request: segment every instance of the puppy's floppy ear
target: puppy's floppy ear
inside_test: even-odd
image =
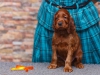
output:
[[[54,15],[53,24],[53,29],[55,29],[55,24],[56,18],[56,14]]]
[[[75,26],[74,21],[70,15],[69,22],[68,26],[69,25],[68,29],[68,33],[73,33],[75,30]]]

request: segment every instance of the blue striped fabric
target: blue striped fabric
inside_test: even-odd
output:
[[[51,46],[52,44],[52,37],[53,31],[51,31],[47,29],[40,24],[37,24],[37,27],[35,32],[34,43],[34,49],[33,58],[33,62],[50,62],[51,60],[52,50]]]
[[[71,15],[73,18],[76,26],[76,30],[77,32],[80,37],[82,45],[83,54],[83,58],[82,62],[87,64],[89,63],[93,64],[93,63],[95,64],[100,63],[100,39],[99,41],[100,35],[100,27],[98,21],[99,23],[99,17],[98,12],[93,3],[91,1],[89,4],[82,8],[72,9],[68,10]],[[37,18],[38,20],[37,28],[36,29],[34,39],[33,55],[32,60],[34,62],[49,62],[51,61],[52,51],[51,44],[52,46],[52,39],[53,31],[52,27],[54,14],[59,10],[59,9],[53,6],[50,5],[52,4],[48,4],[44,1],[43,1],[39,10]],[[72,2],[68,2],[69,0],[49,0],[52,2],[62,5],[70,5],[76,2],[77,3],[81,3],[86,1],[88,0],[70,0]]]
[[[87,28],[91,26],[92,25],[93,25],[99,21],[98,11],[97,10],[93,3],[94,2],[90,2],[89,4],[82,8],[78,9],[68,10],[73,18],[75,22],[76,26],[77,31],[78,30],[82,30]],[[53,6],[52,6],[46,2],[44,0],[39,10],[37,18],[39,22],[40,23],[46,28],[50,30],[54,30],[52,28],[53,19],[54,15],[59,9]],[[69,3],[71,2],[67,3],[67,0],[64,1],[65,0],[61,0],[65,2],[66,5],[71,4]],[[77,0],[80,2],[78,3],[83,2],[88,0]],[[72,3],[74,4],[76,0],[72,0],[73,2]],[[63,2],[61,2],[59,3],[62,4],[63,7]],[[56,1],[54,0],[50,2]]]
[[[100,27],[98,23],[96,23],[96,24],[86,29],[81,31],[77,31],[77,32],[79,35],[81,39],[83,54],[83,63],[89,64],[87,63],[92,64],[100,64]]]

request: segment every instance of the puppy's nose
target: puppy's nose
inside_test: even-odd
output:
[[[62,22],[58,22],[58,25],[61,26],[62,26]]]

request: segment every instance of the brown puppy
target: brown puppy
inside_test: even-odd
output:
[[[52,41],[52,49],[53,51],[51,64],[47,67],[50,69],[54,69],[60,66],[65,66],[64,68],[64,72],[72,72],[73,70],[71,66],[72,64],[76,66],[78,68],[84,68],[84,67],[81,61],[82,59],[82,53],[80,40],[78,35],[75,30],[75,27],[74,22],[69,13],[66,9],[61,9],[55,14],[54,18],[54,22],[53,26],[54,30],[54,33]]]

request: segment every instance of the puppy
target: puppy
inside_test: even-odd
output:
[[[52,59],[50,65],[49,64],[48,69],[54,69],[61,66],[64,66],[64,70],[62,71],[67,72],[71,72],[73,71],[72,66],[72,64],[78,68],[84,68],[84,66],[81,61],[82,61],[82,54],[83,56],[81,46],[80,39],[78,35],[75,30],[75,27],[74,22],[69,13],[66,9],[61,9],[55,14],[54,18],[54,22],[53,26],[54,32],[52,40],[52,50],[53,54],[52,55]]]

